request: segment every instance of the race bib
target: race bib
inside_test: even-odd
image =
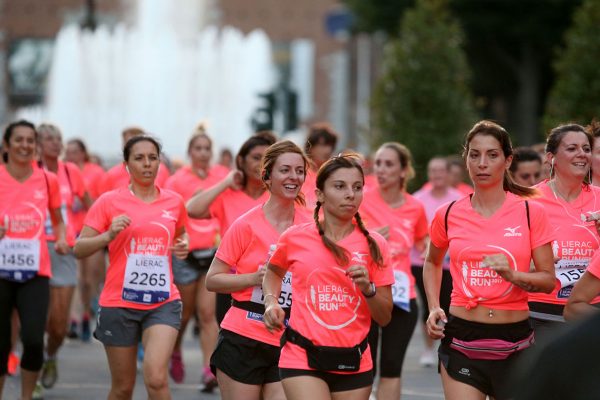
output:
[[[282,280],[281,291],[278,300],[279,305],[283,308],[287,308],[291,307],[292,303],[292,284],[291,286],[292,277],[290,272],[287,272]],[[255,286],[252,293],[251,301],[260,304],[264,304],[264,297],[263,292],[261,286]]]
[[[394,305],[410,313],[410,283],[408,275],[404,272],[396,270],[394,272],[395,281],[392,287],[392,296]]]
[[[39,240],[25,239],[19,239],[5,238],[0,241],[0,278],[7,279],[13,281],[22,282],[31,279],[37,275],[40,265],[40,244]]]
[[[560,282],[562,288],[575,284],[583,275],[590,261],[586,259],[573,259],[569,260],[561,259],[555,265],[555,273],[556,277]]]
[[[127,259],[126,268],[123,285],[122,299],[129,302],[148,304],[160,303],[169,299],[171,281],[169,259],[167,256],[163,256],[140,254],[130,254]]]

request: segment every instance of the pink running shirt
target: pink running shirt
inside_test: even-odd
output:
[[[74,246],[77,232],[73,216],[75,212],[79,211],[83,208],[82,199],[86,191],[83,177],[79,169],[75,164],[68,162],[63,162],[58,160],[58,170],[56,175],[58,179],[62,201],[61,208],[61,212],[66,229],[66,240],[70,247]],[[51,223],[50,218],[47,218],[45,225],[47,240],[52,241],[56,240]]]
[[[469,309],[481,304],[487,307],[506,310],[528,310],[526,291],[506,281],[495,272],[481,264],[484,255],[505,254],[512,269],[524,272],[529,272],[532,250],[547,243],[551,243],[555,236],[543,207],[536,202],[529,200],[530,229],[528,227],[525,200],[507,191],[503,205],[490,218],[484,218],[471,207],[471,196],[465,196],[453,204],[448,215],[448,230],[446,234],[445,215],[449,205],[438,209],[431,226],[431,242],[440,249],[449,247],[450,257],[450,268],[453,284],[451,299],[451,305]]]
[[[168,178],[165,184],[165,188],[172,190],[182,196],[183,200],[186,202],[197,192],[211,187],[224,179],[228,172],[224,167],[219,168],[211,167],[206,177],[202,179],[197,174],[193,172],[190,166],[184,166],[178,170],[175,174]],[[218,220],[214,219],[199,219],[189,218],[186,227],[186,232],[188,233],[190,242],[189,245],[190,250],[195,250],[211,248],[216,246],[217,236],[219,233],[219,227]]]
[[[104,178],[105,172],[99,165],[90,162],[86,162],[80,171],[83,179],[86,190],[93,201],[101,195],[101,185]],[[87,212],[82,204],[78,204],[74,209],[71,221],[77,235],[79,234],[83,226],[85,216]],[[74,201],[79,201],[79,198]]]
[[[100,297],[100,305],[106,307],[121,307],[144,310],[156,308],[162,303],[181,299],[172,278],[171,255],[170,247],[174,244],[175,234],[179,228],[184,227],[187,221],[187,212],[180,196],[166,189],[159,189],[158,199],[149,204],[137,198],[126,186],[102,195],[91,207],[86,217],[85,224],[100,233],[108,230],[114,217],[125,214],[131,219],[131,225],[119,233],[109,245],[109,264],[106,274],[105,284]],[[170,294],[165,300],[165,292]]]
[[[389,226],[389,236],[388,240],[391,265],[395,271],[402,272],[408,277],[409,289],[409,299],[416,299],[415,279],[412,274],[409,254],[415,243],[428,235],[428,227],[424,207],[408,193],[404,193],[405,201],[399,208],[392,208],[385,202],[377,188],[365,193],[361,207],[360,212],[366,227],[373,230],[385,226]]]
[[[209,207],[210,215],[219,221],[221,236],[224,236],[229,228],[237,218],[258,205],[264,204],[269,199],[269,192],[265,190],[263,194],[256,199],[254,199],[241,190],[235,190],[228,188],[218,195]]]
[[[128,186],[130,182],[130,177],[125,167],[124,163],[121,162],[109,170],[105,175],[101,187],[101,192],[103,193],[122,187]],[[158,187],[163,187],[170,174],[168,169],[161,161],[157,174],[155,182]]]
[[[294,298],[289,325],[316,345],[321,346],[351,347],[360,343],[368,334],[371,324],[371,316],[366,300],[360,291],[345,274],[347,267],[339,266],[332,253],[323,244],[314,222],[290,227],[280,238],[270,263],[291,272]],[[367,239],[357,227],[352,233],[336,243],[348,251],[351,260],[349,265],[360,264],[367,266],[370,279],[377,287],[393,285],[394,281],[393,271],[389,264],[388,244],[382,236],[371,230],[371,235],[377,242],[384,258],[384,267],[380,268],[371,260]],[[305,349],[288,342],[282,348],[278,367],[309,370]],[[371,350],[367,348],[361,359],[360,372],[372,370]]]
[[[542,196],[534,199],[544,207],[554,230],[555,239],[552,243],[554,255],[560,259],[555,265],[555,272],[557,279],[556,286],[552,293],[548,294],[542,293],[529,293],[530,302],[538,302],[565,305],[572,290],[574,284],[583,274],[590,259],[600,246],[600,239],[593,222],[583,222],[581,215],[587,216],[592,212],[600,212],[600,188],[593,186],[584,186],[578,198],[570,203],[555,195],[546,179],[535,187],[542,192]],[[593,299],[592,304],[600,302],[600,296]]]
[[[58,180],[55,174],[35,167],[31,176],[21,183],[13,178],[6,170],[5,165],[0,165],[0,221],[7,229],[5,238],[36,240],[39,244],[39,268],[37,275],[51,277],[50,261],[46,241],[46,236],[44,232],[45,223],[49,210],[61,208],[61,198]]]
[[[216,257],[233,268],[236,274],[254,273],[267,262],[272,246],[276,245],[280,235],[274,227],[270,224],[266,218],[261,204],[246,213],[235,221],[225,235],[216,253]],[[232,306],[228,311],[221,324],[221,328],[226,329],[246,337],[278,347],[281,333],[269,333],[265,327],[262,314],[251,312]],[[258,286],[233,293],[232,297],[238,301],[262,301],[262,289]],[[299,212],[300,206],[296,206],[294,225],[305,223],[309,221],[305,213]],[[291,291],[285,291],[283,298],[288,308],[292,304]],[[289,286],[288,279],[284,279],[284,284]]]

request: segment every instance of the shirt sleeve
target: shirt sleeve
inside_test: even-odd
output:
[[[57,176],[53,173],[46,171],[42,171],[48,183],[48,196],[49,194],[48,203],[48,208],[51,210],[56,209],[61,207],[62,203],[62,199],[60,191],[60,188]]]
[[[415,240],[420,240],[428,234],[428,224],[426,215],[424,207],[419,203],[418,214],[418,218],[416,222],[415,229]]]
[[[556,239],[555,237],[554,230],[551,225],[546,212],[542,205],[537,202],[528,201],[530,217],[530,236],[531,248],[534,249],[538,247],[551,242]]]
[[[227,264],[232,267],[236,266],[238,262],[248,247],[252,238],[252,233],[247,223],[242,219],[238,219],[231,226],[225,234],[220,244],[216,253],[216,257]]]
[[[447,234],[446,230],[445,221],[446,212],[451,203],[446,205],[442,206],[436,211],[430,227],[430,235],[431,243],[438,248],[443,249],[448,247],[449,243]]]
[[[93,203],[92,207],[88,211],[84,221],[84,225],[88,226],[96,231],[101,233],[107,231],[109,227],[112,222],[111,216],[107,208],[110,203],[109,195],[103,194],[97,201]]]

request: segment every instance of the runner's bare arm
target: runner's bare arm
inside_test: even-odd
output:
[[[280,305],[278,301],[280,294],[282,280],[286,274],[286,270],[272,264],[268,264],[267,270],[263,279],[262,288],[264,295],[265,308],[264,319],[265,325],[269,331],[278,330],[282,329],[285,317],[285,313]]]
[[[239,176],[241,176],[241,172],[237,171],[231,171],[225,178],[208,189],[197,192],[186,204],[188,215],[193,218],[202,219],[210,219],[210,214],[209,210],[210,206],[220,194],[229,188],[237,188],[238,184]]]
[[[483,260],[495,271],[506,280],[523,289],[529,292],[538,292],[551,293],[554,289],[556,284],[556,280],[554,272],[554,258],[550,243],[548,243],[532,250],[532,257],[535,267],[535,272],[526,272],[516,271],[509,267],[508,262],[505,255],[495,255],[487,257]]]
[[[210,291],[220,293],[232,293],[240,291],[250,287],[261,285],[265,271],[265,267],[260,267],[256,272],[252,273],[239,274],[231,273],[231,266],[218,258],[214,257],[206,277],[206,288]]]
[[[564,316],[566,320],[576,320],[589,315],[594,312],[599,312],[598,308],[588,303],[597,296],[600,291],[600,279],[589,272],[585,272],[581,279],[575,284],[564,310]]]
[[[52,209],[49,210],[54,232],[56,237],[55,248],[58,254],[67,255],[70,249],[68,244],[66,241],[66,227],[63,220],[62,215],[60,208]]]
[[[447,318],[444,311],[440,306],[439,300],[442,276],[442,265],[444,256],[447,252],[447,248],[439,249],[430,240],[427,254],[425,260],[423,270],[423,277],[425,290],[429,307],[429,316],[426,323],[429,336],[434,339],[438,339],[443,337],[443,327],[438,323],[441,321],[446,324]]]
[[[86,225],[85,224],[80,235],[76,242],[74,249],[73,249],[75,257],[80,258],[84,258],[107,246],[120,232],[128,227],[131,222],[130,218],[125,215],[120,215],[113,218],[110,226],[108,230],[102,233]]]

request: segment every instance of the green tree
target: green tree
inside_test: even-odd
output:
[[[446,0],[418,0],[415,7],[404,14],[399,38],[388,43],[383,60],[383,72],[375,87],[372,99],[374,133],[372,146],[376,147],[387,140],[400,141],[411,149],[415,162],[418,183],[423,180],[426,163],[433,156],[460,152],[461,141],[465,133],[473,124],[476,118],[469,88],[469,70],[465,55],[462,49],[463,35],[459,25],[449,12]]]
[[[523,144],[530,144],[540,140],[540,119],[543,113],[546,97],[554,79],[551,66],[554,50],[568,27],[573,10],[580,4],[580,0],[449,0],[449,6],[462,25],[466,35],[465,47],[472,73],[471,87],[481,106],[480,110],[485,117],[500,121]],[[356,17],[355,30],[369,32],[382,31],[393,37],[398,35],[398,22],[405,11],[416,0],[343,0]]]
[[[554,67],[557,78],[549,96],[543,122],[545,128],[549,129],[561,123],[572,121],[587,124],[594,118],[600,117],[600,68],[598,64],[600,57],[600,2],[596,0],[585,0],[575,12],[572,25],[566,33],[566,47],[558,52]]]

